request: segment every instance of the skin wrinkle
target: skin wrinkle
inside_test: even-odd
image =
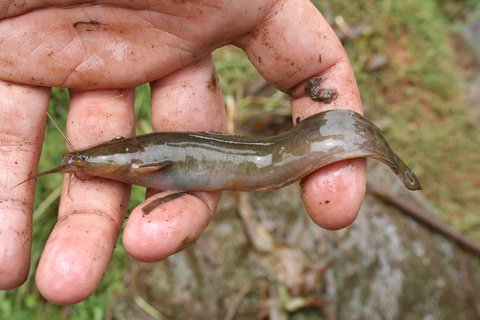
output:
[[[179,50],[184,53],[188,56],[193,56],[192,52],[178,45],[179,42],[175,41],[173,42],[176,44],[172,44],[169,42],[163,43],[163,46],[165,46],[168,48],[173,48],[177,50]],[[141,65],[142,63],[143,69],[142,67],[143,78],[142,82],[144,83],[148,82],[149,76],[148,78],[147,72],[148,68],[147,68],[146,64],[148,60],[145,58],[141,58],[140,60],[139,58]],[[148,50],[150,50],[147,45],[138,41],[131,41],[143,47]],[[177,36],[165,30],[160,30],[164,33],[171,35],[175,37]],[[173,73],[179,69],[183,67],[184,66],[180,66],[178,69],[170,71]],[[135,53],[143,55],[143,53],[139,50]]]
[[[74,77],[78,77],[83,73],[78,69],[92,56],[87,54],[88,52],[87,47],[84,40],[84,35],[79,32],[79,30],[72,25],[69,29],[70,30],[74,29],[73,30],[78,35],[72,39],[72,41],[76,40],[77,38],[80,43],[83,53],[82,51],[79,55],[84,57],[85,58],[79,60],[77,64],[72,70],[72,71],[69,76],[65,79],[63,84],[61,85],[68,88],[69,80]],[[86,12],[84,13],[87,17],[88,16]],[[94,51],[96,50],[91,50]]]
[[[61,49],[55,52],[53,50],[48,54],[47,55],[48,58],[51,52],[52,53],[54,52],[54,55],[62,55],[63,52],[67,50],[68,50],[69,44],[73,41],[75,37],[71,34],[71,29],[67,27],[67,31],[71,36],[70,41],[65,41],[65,43]],[[66,86],[64,85],[68,82],[66,82],[70,75],[68,73],[62,81],[61,79],[61,82],[60,87]],[[58,34],[64,33],[64,31],[60,32],[59,32],[52,34],[51,33],[51,37],[57,37],[57,33]],[[80,60],[77,64],[77,65],[81,63]]]
[[[74,209],[73,207],[69,209],[66,209],[65,214],[58,218],[57,222],[59,223],[63,223],[67,220],[73,216],[86,216],[91,215],[98,216],[103,218],[107,218],[107,220],[111,222],[116,228],[119,224],[119,222],[114,220],[112,216],[108,214],[108,211],[101,209],[96,209],[92,211],[81,209]]]
[[[76,28],[68,28],[70,35],[72,31],[78,35],[76,37],[72,36],[71,40],[66,43],[72,44],[75,41],[80,43],[83,52],[77,54],[77,56],[86,56],[87,51],[81,35]],[[82,63],[84,63],[85,59],[79,59],[71,70],[69,74],[68,72],[65,77],[61,84],[61,87],[68,87],[69,81],[72,78],[76,75],[75,72]],[[65,49],[69,46],[65,45]]]
[[[173,37],[173,44],[170,40],[162,44],[168,48],[173,48],[179,50],[189,56],[194,57],[195,53],[192,52],[191,48],[184,47],[180,46],[181,42],[176,40],[182,40],[183,42],[187,42],[192,43],[199,40],[195,38],[191,39],[187,39],[177,34],[172,31],[167,30],[161,26],[157,25],[153,22],[149,20],[144,20],[151,24],[153,28],[160,31]],[[213,48],[203,49],[202,51],[206,52],[210,52]],[[198,56],[206,57],[205,56],[209,54],[207,53],[203,56],[200,52],[195,54]],[[197,58],[197,61],[199,61],[203,58]],[[152,48],[145,47],[147,50]],[[162,12],[157,14],[162,15]],[[194,60],[193,64],[197,62]],[[176,72],[175,70],[170,73]],[[164,15],[169,13],[163,13]],[[195,47],[194,46],[189,47]]]
[[[15,128],[10,128],[9,132],[3,131],[0,128],[0,156],[1,160],[0,163],[4,165],[3,171],[0,175],[0,180],[6,180],[1,182],[5,189],[9,189],[16,185],[20,181],[32,175],[32,172],[26,172],[24,177],[10,175],[8,172],[12,172],[23,163],[29,163],[31,158],[37,154],[34,147],[38,145],[40,138],[36,135],[31,136],[25,135],[21,136],[13,133]],[[16,155],[16,160],[12,161],[11,159],[11,155]],[[18,118],[23,116],[18,114],[17,116],[13,116],[13,118]],[[19,192],[19,189],[15,190]]]
[[[180,28],[177,33],[173,31],[176,29],[172,27],[166,20],[164,16],[175,18],[172,20],[178,19],[182,19],[186,22],[192,23],[190,22],[192,21],[191,17],[183,17],[180,15],[175,15],[168,12],[155,12],[151,10],[142,10],[136,13],[137,18],[142,20],[143,22],[147,22],[150,26],[145,26],[141,28],[143,29],[148,28],[168,34],[172,36],[175,44],[180,40],[185,41],[192,42],[199,41],[195,36],[188,40],[184,37],[180,37],[181,32]],[[146,44],[140,44],[147,49],[151,49]],[[191,52],[187,49],[178,47],[183,51]],[[136,39],[130,39],[132,42]],[[170,29],[167,28],[170,27]]]
[[[17,0],[12,0],[10,1],[6,1],[2,7],[0,7],[0,12],[4,12],[4,10],[7,14],[6,17],[8,17],[8,13],[13,6],[14,8],[14,2]]]
[[[157,20],[158,21],[163,21],[162,16],[166,15],[171,16],[165,13],[155,12],[150,12],[146,11],[147,15],[149,19],[145,18],[145,13],[143,14],[138,14],[138,18],[142,20],[143,22],[147,22],[149,25],[141,28],[149,28],[153,30],[162,32],[169,35],[173,37],[175,41],[174,40],[175,44],[178,40],[186,40],[182,38],[177,34],[172,31],[166,30],[165,25],[158,25],[153,22],[153,21]],[[145,48],[148,49],[152,49],[147,45],[143,43],[137,42],[135,42],[141,45]],[[154,14],[160,16],[156,18],[149,16],[154,15]],[[133,42],[137,39],[129,39]]]
[[[19,150],[26,151],[32,150],[23,148],[23,146],[34,146],[38,145],[38,140],[36,137],[32,139],[28,137],[21,137],[13,133],[5,132],[0,132],[0,151],[4,151],[5,149],[9,150],[11,146],[14,149],[10,151],[14,151]]]
[[[182,52],[187,56],[193,57],[194,55],[191,50],[188,49],[181,46],[178,40],[182,40],[185,41],[185,39],[180,38],[180,37],[173,33],[166,30],[159,30],[166,34],[173,36],[175,41],[173,41],[173,45],[170,41],[165,42],[160,46],[153,48],[155,52],[156,51],[160,50],[164,46],[168,48],[172,48],[178,50]],[[141,62],[143,66],[144,83],[147,83],[149,78],[146,73],[148,68],[146,66],[147,59],[141,59]],[[133,42],[138,44],[142,46],[147,50],[152,50],[152,48],[145,44],[137,41]],[[173,73],[178,70],[182,68],[182,66],[177,69],[169,73]],[[147,22],[151,23],[150,21]],[[168,76],[168,73],[167,75],[164,76]]]
[[[155,30],[159,30],[164,32],[165,33],[174,37],[174,40],[177,40],[181,39],[180,37],[172,32],[170,32],[166,30],[159,29],[153,22],[147,19],[145,19],[143,20],[150,24],[150,28]],[[131,39],[131,41],[143,47],[147,50],[151,50],[152,49],[151,46],[147,45],[146,43],[142,43],[138,41],[135,40],[137,39]],[[184,49],[179,47],[180,50],[187,51]],[[177,41],[175,41],[176,44]]]
[[[2,175],[0,179],[6,179],[2,185],[6,190],[20,193],[24,192],[28,193],[34,187],[35,179],[30,178],[37,172],[34,170],[31,171],[28,171],[23,175],[12,176],[7,174],[6,177]],[[10,172],[14,172],[19,167],[18,162],[11,165],[6,164],[6,170],[10,170]],[[27,156],[25,160],[26,162],[29,160]],[[21,185],[18,184],[22,181]],[[26,190],[22,189],[26,187]]]
[[[5,236],[10,237],[12,242],[8,245],[2,244],[1,246],[3,250],[1,259],[7,262],[9,258],[15,257],[19,254],[19,250],[16,248],[21,248],[20,252],[26,249],[29,250],[31,241],[31,232],[32,224],[28,214],[25,212],[25,205],[20,208],[14,207],[12,208],[7,206],[3,207],[2,204],[13,202],[9,200],[5,201],[0,199],[0,209],[10,209],[10,218],[14,215],[16,220],[20,219],[23,223],[20,228],[15,227],[15,225],[6,221],[6,217],[2,217],[2,221],[0,221],[0,239],[3,240]],[[19,268],[23,269],[22,266],[13,267],[5,264],[0,270],[0,274],[4,271],[6,272],[11,269],[18,269],[14,271],[17,272]],[[25,280],[27,275],[26,274],[24,280]]]
[[[31,242],[32,238],[30,231],[29,233],[30,229],[27,229],[29,230],[23,232],[22,235],[23,237],[24,236],[24,240],[22,243],[21,247],[23,248],[28,245],[29,246]],[[23,235],[26,234],[28,235],[26,236]]]
[[[27,206],[31,206],[29,202],[24,200],[25,199],[9,198],[11,199],[3,198],[4,197],[0,198],[0,209],[12,209],[17,210],[22,212],[22,214],[26,214],[26,210],[25,207]]]
[[[43,6],[41,5],[31,5],[28,9],[24,10],[19,10],[15,11],[8,15],[8,9],[16,6],[14,3],[19,0],[12,0],[7,7],[6,14],[0,15],[0,19],[14,18],[14,17],[34,11],[40,10],[47,7],[51,6],[53,4],[60,8],[75,8],[81,5],[86,6],[91,6],[100,5],[103,3],[109,3],[108,6],[115,7],[131,9],[134,7],[122,6],[116,6],[116,1],[90,1],[80,4],[75,3],[76,1],[70,1],[70,4],[65,4],[66,1],[36,1],[39,2],[43,2]],[[0,13],[5,11],[5,9],[0,7]],[[26,2],[25,0],[22,9]]]

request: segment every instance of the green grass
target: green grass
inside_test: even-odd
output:
[[[337,0],[329,2],[334,14],[343,16],[347,23],[354,25],[367,20],[371,21],[368,32],[355,41],[346,43],[346,48],[352,61],[369,118],[380,124],[390,142],[405,160],[419,175],[427,196],[448,221],[480,242],[480,178],[480,165],[478,116],[471,113],[462,100],[466,71],[457,67],[462,57],[459,53],[455,31],[463,20],[462,9],[469,5],[475,5],[474,1],[442,1],[426,0],[386,1],[367,0],[357,1]],[[56,220],[59,190],[62,178],[59,174],[46,179],[39,179],[36,190],[34,221],[32,273],[27,283],[18,289],[0,293],[0,319],[62,318],[67,319],[103,319],[113,305],[114,298],[125,291],[128,258],[120,242],[103,280],[93,295],[84,302],[70,307],[61,307],[45,302],[36,290],[33,280],[36,265],[45,242]],[[235,49],[228,48],[215,52],[216,65],[220,75],[220,82],[224,95],[236,98],[239,113],[248,114],[252,105],[271,111],[276,105],[285,105],[285,98],[281,93],[271,98],[260,99],[242,96],[245,82],[257,74],[243,54]],[[48,122],[40,170],[58,165],[65,150],[63,140],[53,126]],[[150,102],[148,87],[144,86],[136,91],[135,111],[137,118],[137,134],[150,131],[148,106]],[[63,129],[67,112],[68,94],[63,90],[55,89],[49,111]],[[386,55],[389,64],[379,72],[365,72],[365,65],[377,54]],[[130,209],[144,199],[144,189],[135,187],[133,191]]]

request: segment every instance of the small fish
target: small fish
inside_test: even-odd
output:
[[[393,151],[379,129],[372,123],[356,112],[348,110],[331,110],[316,114],[303,120],[286,132],[272,137],[258,138],[211,132],[160,132],[129,138],[118,137],[108,142],[83,150],[66,153],[60,166],[38,174],[22,182],[45,175],[58,172],[73,173],[81,177],[85,176],[100,177],[156,189],[184,191],[216,191],[221,190],[258,191],[279,188],[291,183],[322,167],[342,160],[363,157],[371,157],[387,164],[409,190],[421,189],[420,183],[413,172]]]

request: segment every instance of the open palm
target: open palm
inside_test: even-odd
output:
[[[322,76],[325,86],[337,88],[338,98],[330,103],[315,102],[301,94],[293,94],[291,100],[293,117],[300,118],[332,108],[348,108],[361,112],[359,94],[349,62],[339,41],[321,15],[308,0],[202,1],[165,0],[161,1],[59,1],[11,1],[0,5],[0,288],[7,289],[20,285],[28,276],[31,241],[31,221],[34,187],[33,180],[11,190],[12,185],[35,173],[40,153],[51,86],[68,87],[71,95],[66,135],[78,149],[117,137],[134,135],[133,88],[144,83],[150,83],[152,125],[155,131],[174,131],[225,130],[223,99],[217,84],[211,54],[214,49],[230,43],[242,48],[261,74],[271,83],[284,92],[299,92],[308,80],[315,76]],[[104,179],[80,180],[66,175],[60,204],[58,221],[45,247],[36,275],[38,288],[47,299],[59,303],[77,303],[92,293],[105,270],[122,224],[128,200],[129,186]],[[128,252],[139,260],[154,261],[167,257],[198,237],[212,217],[219,195],[215,193],[196,192],[163,204],[145,219],[137,208],[132,213],[123,233],[123,242]],[[328,228],[339,228],[350,224],[356,216],[365,188],[365,166],[363,160],[357,159],[332,165],[308,176],[302,184],[303,198],[308,212],[319,225]],[[148,202],[162,196],[158,193],[148,198]]]

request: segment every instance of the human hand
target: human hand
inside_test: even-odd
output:
[[[43,135],[51,86],[69,87],[71,96],[66,135],[78,149],[117,137],[134,135],[134,86],[150,82],[152,125],[155,131],[222,131],[225,127],[223,99],[217,85],[211,51],[226,44],[235,44],[244,50],[263,77],[282,91],[303,93],[291,95],[293,119],[335,108],[346,108],[361,112],[360,98],[352,70],[341,44],[328,24],[308,0],[202,1],[163,1],[147,6],[145,1],[108,0],[90,1],[13,1],[0,5],[0,194],[0,288],[9,289],[24,283],[29,271],[34,183],[30,181],[11,190],[15,184],[36,172]],[[72,176],[65,176],[57,223],[45,247],[36,274],[37,289],[50,301],[64,304],[77,303],[92,293],[106,268],[122,224],[128,200],[129,187],[121,183],[100,179],[81,181]],[[155,261],[167,257],[198,237],[211,219],[219,197],[218,193],[195,192],[163,204],[143,220],[140,208],[133,210],[124,229],[123,244],[131,256],[144,261]],[[312,219],[322,227],[336,229],[350,224],[356,216],[365,190],[365,160],[355,159],[333,164],[306,177],[302,182],[303,200]],[[315,101],[303,94],[304,85],[315,76],[321,76],[325,87],[337,89],[338,97],[330,103]],[[148,198],[147,203],[165,194],[160,193]]]

